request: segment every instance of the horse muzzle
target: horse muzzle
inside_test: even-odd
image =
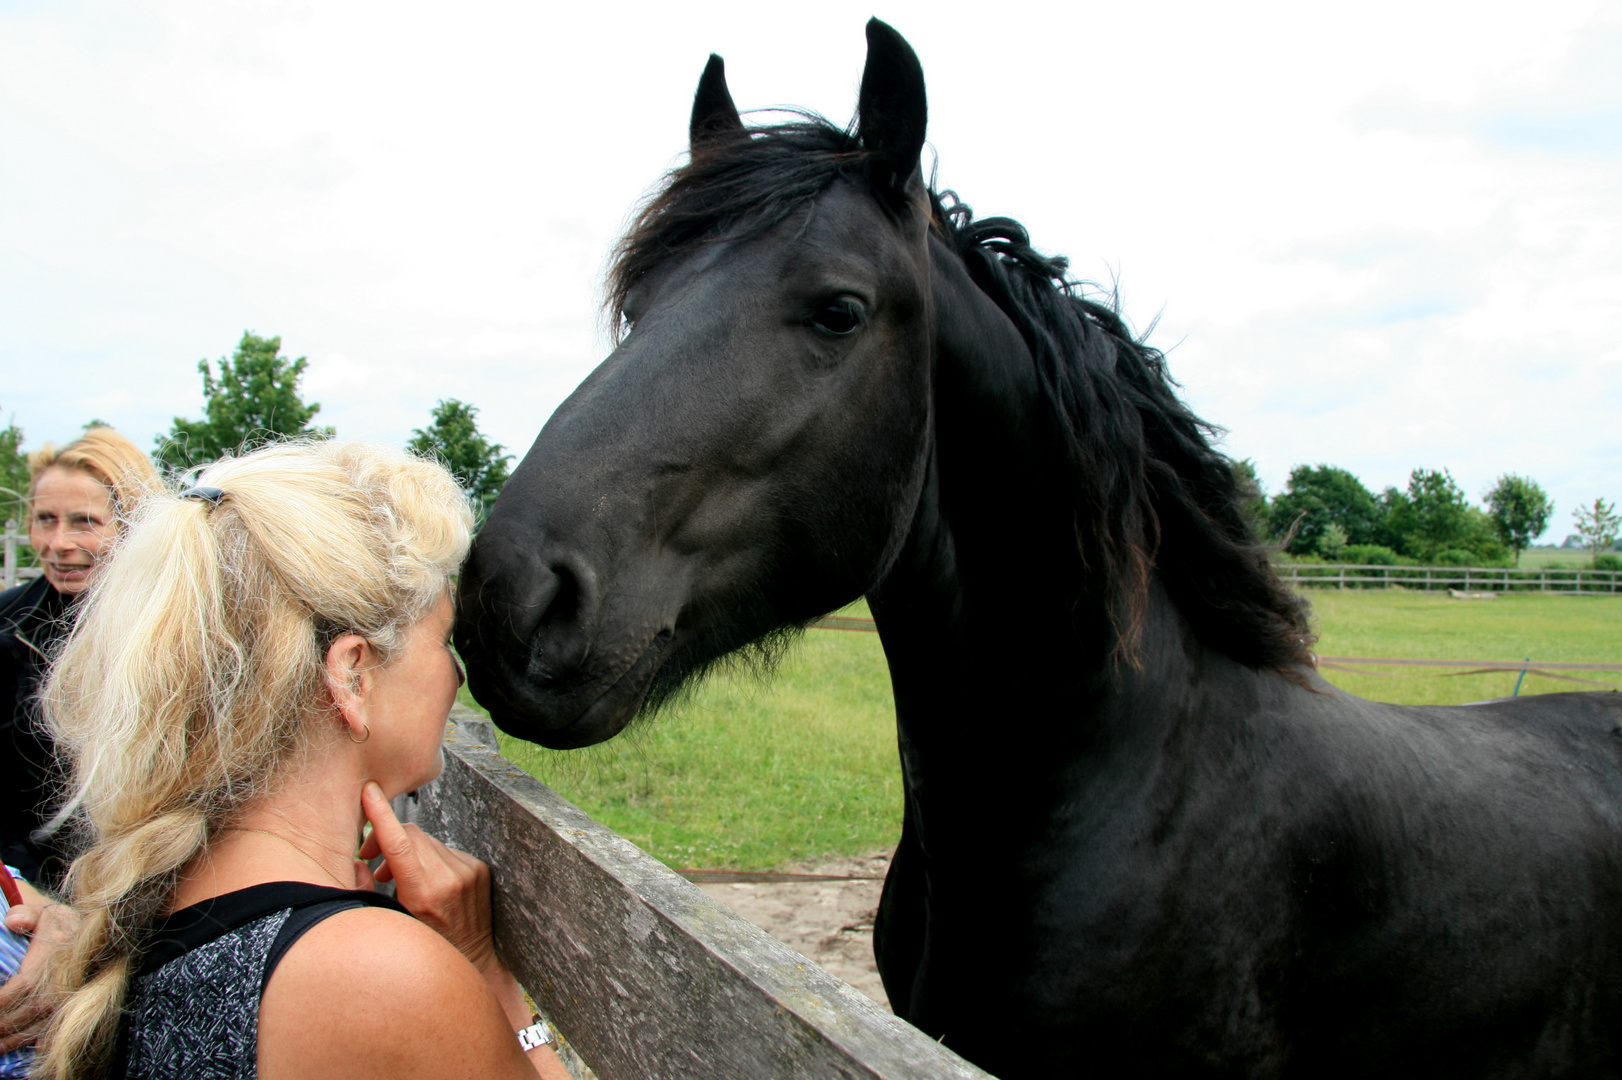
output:
[[[672,645],[671,623],[652,610],[626,611],[624,603],[604,606],[597,576],[588,560],[572,553],[524,551],[498,541],[494,544],[476,544],[459,582],[456,645],[468,669],[470,689],[499,728],[511,735],[557,749],[588,746],[613,737],[635,717]]]

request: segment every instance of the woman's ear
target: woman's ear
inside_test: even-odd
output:
[[[325,660],[325,675],[329,694],[353,741],[360,742],[369,736],[368,701],[373,684],[372,671],[376,664],[376,653],[368,641],[356,634],[344,634],[335,639],[328,648]]]

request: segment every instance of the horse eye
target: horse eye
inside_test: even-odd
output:
[[[818,328],[833,335],[844,336],[851,334],[861,325],[862,319],[861,309],[855,301],[848,299],[839,299],[824,305],[812,317],[811,322]]]

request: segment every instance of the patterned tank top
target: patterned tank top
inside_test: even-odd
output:
[[[257,1026],[261,997],[278,962],[301,935],[322,920],[341,911],[370,905],[405,911],[393,898],[371,891],[349,891],[298,882],[274,882],[228,893],[175,912],[159,923],[151,945],[133,979],[112,1075],[135,1080],[252,1080],[257,1077]]]

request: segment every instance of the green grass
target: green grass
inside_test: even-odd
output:
[[[1489,600],[1455,600],[1443,594],[1379,590],[1345,591],[1318,589],[1305,592],[1314,605],[1314,624],[1321,636],[1315,650],[1321,655],[1511,661],[1622,663],[1622,598],[1511,593]],[[1381,668],[1397,676],[1362,675],[1327,669],[1322,674],[1338,687],[1368,699],[1408,704],[1455,704],[1511,695],[1517,673],[1456,676],[1435,668]],[[1527,674],[1521,694],[1606,689],[1600,687]],[[1564,674],[1622,684],[1622,672],[1576,672]]]
[[[1518,569],[1559,569],[1568,570],[1593,568],[1593,555],[1585,549],[1545,548],[1531,548],[1521,552],[1517,565]]]
[[[899,834],[901,796],[889,678],[876,634],[813,630],[786,657],[775,679],[764,684],[744,674],[711,678],[681,704],[602,745],[577,751],[549,751],[502,735],[502,752],[606,824],[671,866],[758,869],[821,856],[860,854],[893,845]],[[1464,601],[1417,592],[1311,590],[1321,654],[1440,659],[1622,662],[1622,599],[1513,593],[1490,601]],[[1449,704],[1509,695],[1514,674],[1438,678],[1438,669],[1406,669],[1400,679],[1324,670],[1327,678],[1348,691],[1371,699],[1414,704]],[[1597,688],[1528,675],[1522,694]],[[1622,682],[1622,673],[1577,673],[1611,681]]]
[[[574,751],[552,751],[501,735],[501,752],[595,817],[673,867],[761,869],[820,856],[864,853],[894,845],[899,836],[902,797],[889,677],[877,634],[813,629],[791,651],[769,684],[741,672],[710,678],[684,701],[602,745]],[[848,612],[866,616],[865,604]]]

